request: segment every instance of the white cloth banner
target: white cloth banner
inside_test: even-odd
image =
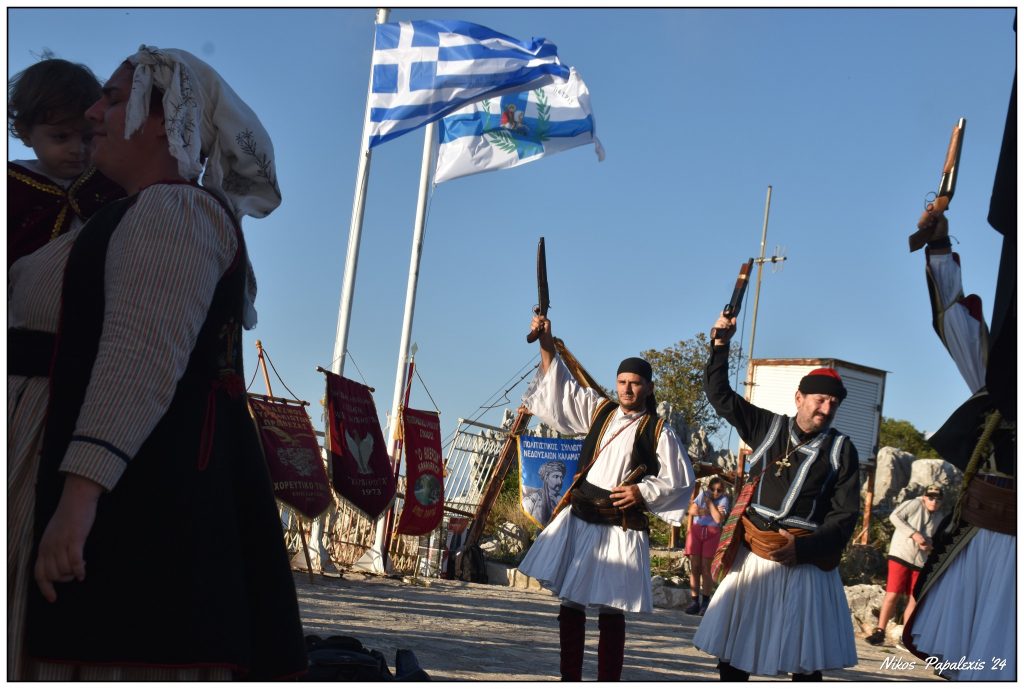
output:
[[[569,79],[565,82],[475,102],[442,119],[438,126],[438,153],[434,179],[437,183],[476,173],[513,167],[575,147],[593,143],[599,160],[604,160],[604,149],[596,136],[588,89],[575,68],[571,68]]]

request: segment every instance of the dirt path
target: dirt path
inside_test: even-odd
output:
[[[549,594],[504,587],[424,578],[416,582],[348,573],[341,578],[316,576],[312,585],[304,572],[294,574],[305,632],[324,636],[334,634],[356,636],[366,647],[382,651],[393,669],[396,649],[411,649],[434,681],[550,681],[558,679],[558,600]],[[627,640],[623,681],[717,680],[716,660],[694,649],[690,642],[700,619],[677,610],[656,608],[652,615],[627,614]],[[918,661],[915,668],[896,669],[896,665],[916,659],[893,648],[875,648],[857,639],[859,664],[854,668],[826,673],[826,679],[852,681],[927,680],[936,678]],[[597,622],[595,617],[588,619],[584,679],[596,679]],[[790,679],[786,677],[757,679]]]

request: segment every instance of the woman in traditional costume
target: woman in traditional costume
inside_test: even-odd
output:
[[[239,218],[264,217],[280,204],[271,140],[256,116],[213,69],[187,52],[143,47],[116,70],[87,115],[94,127],[94,164],[130,194],[100,210],[83,228],[72,230],[15,263],[9,272],[8,517],[8,679],[210,679],[286,677],[303,672],[306,662],[297,602],[269,477],[245,403],[240,328],[254,325],[253,284]]]

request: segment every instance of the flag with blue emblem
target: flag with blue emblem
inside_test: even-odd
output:
[[[373,147],[436,120],[469,103],[508,92],[537,87],[568,79],[570,70],[559,62],[556,45],[542,38],[523,42],[479,25],[457,21],[413,21],[376,25],[369,104],[369,147]]]
[[[438,126],[438,153],[434,179],[437,183],[480,172],[513,167],[578,146],[593,144],[599,161],[604,160],[604,149],[596,136],[588,89],[574,67],[567,82],[478,101],[442,119]]]

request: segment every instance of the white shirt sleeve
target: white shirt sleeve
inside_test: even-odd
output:
[[[98,352],[72,440],[60,470],[90,478],[110,490],[170,406],[177,384],[184,372],[209,309],[218,282],[233,260],[238,246],[232,221],[214,198],[207,193],[185,185],[157,185],[142,191],[135,205],[129,209],[111,238],[105,268],[105,308]]]
[[[591,419],[599,404],[605,399],[594,390],[579,385],[560,357],[556,356],[546,372],[542,374],[539,369],[523,398],[523,403],[533,414],[560,433],[567,434],[585,434],[589,429]]]
[[[686,517],[694,475],[690,461],[674,430],[665,425],[657,443],[657,454],[659,462],[659,473],[655,476],[646,476],[639,485],[640,492],[650,511],[667,523],[678,527]]]
[[[961,270],[956,253],[943,254],[928,254],[927,259],[927,272],[934,290],[933,310],[942,340],[971,391],[975,393],[984,386],[986,372],[985,351],[987,335],[987,328],[984,321],[974,316],[964,304]]]

